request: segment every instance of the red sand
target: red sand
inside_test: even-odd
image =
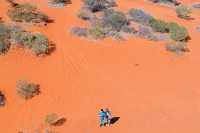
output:
[[[0,56],[0,87],[6,95],[7,99],[7,103],[5,107],[0,109],[0,133],[16,133],[20,130],[31,131],[45,129],[44,118],[46,114],[52,113],[56,113],[67,118],[67,122],[63,126],[54,128],[54,130],[60,133],[101,133],[99,132],[111,133],[200,133],[200,124],[200,56],[199,33],[195,31],[195,27],[200,24],[200,11],[194,11],[192,15],[196,20],[187,21],[177,18],[174,10],[168,7],[156,5],[142,0],[118,0],[119,8],[126,12],[133,7],[141,8],[160,18],[170,21],[176,21],[182,24],[188,28],[192,39],[189,43],[191,52],[181,55],[176,55],[165,50],[163,42],[152,42],[137,38],[133,38],[123,42],[119,42],[109,39],[103,41],[95,42],[79,38],[70,34],[69,31],[72,26],[79,25],[84,25],[83,21],[79,20],[76,15],[81,5],[81,0],[74,0],[72,4],[62,8],[49,8],[46,0],[19,0],[22,2],[32,2],[38,5],[39,9],[55,19],[55,23],[50,24],[46,27],[31,27],[30,29],[34,31],[40,31],[47,35],[50,39],[56,43],[57,50],[49,56],[45,58],[39,58],[32,55],[27,51],[16,49],[11,50],[4,56]],[[41,84],[41,94],[28,101],[22,100],[16,93],[15,86],[18,79],[25,79]],[[99,128],[97,115],[99,108],[109,107],[112,110],[114,115],[121,117],[117,123],[108,128]],[[4,20],[8,20],[5,14],[8,8],[8,4],[1,0],[0,3],[0,15]],[[182,0],[186,5],[197,0]]]

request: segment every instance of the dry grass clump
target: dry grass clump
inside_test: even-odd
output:
[[[26,3],[24,4],[20,4],[15,6],[8,11],[8,15],[11,19],[12,21],[19,22],[28,22],[37,23],[44,22],[46,23],[50,21],[49,17],[45,14],[41,12],[38,11],[36,7],[30,4]]]
[[[30,83],[28,81],[24,80],[18,80],[17,83],[16,88],[17,86],[17,93],[23,98],[27,100],[28,99],[30,99],[35,96],[39,94],[40,93],[40,89],[38,84]]]
[[[63,117],[59,117],[56,113],[53,113],[46,115],[45,119],[45,123],[51,126],[59,126],[63,125],[66,121],[67,120]]]
[[[190,14],[192,13],[192,9],[190,7],[183,5],[181,5],[176,8],[176,13],[178,17],[185,19],[190,19]]]

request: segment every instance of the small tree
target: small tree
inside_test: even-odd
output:
[[[21,80],[17,81],[17,86],[16,84],[17,89],[17,93],[22,97],[27,100],[28,99],[29,99],[40,93],[40,92],[39,88],[40,89],[38,84],[30,83],[28,81],[24,80]]]
[[[190,13],[191,15],[192,11],[190,7],[183,5],[181,5],[176,8],[176,12],[177,16],[181,18],[186,19],[190,18]]]

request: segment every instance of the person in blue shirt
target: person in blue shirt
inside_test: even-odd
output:
[[[99,113],[100,121],[100,127],[105,126],[107,121],[106,118],[106,113],[102,108]]]

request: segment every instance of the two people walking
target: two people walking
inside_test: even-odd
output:
[[[109,126],[110,126],[112,117],[111,114],[110,110],[108,109],[103,110],[105,109],[101,109],[99,113],[100,121],[100,127],[108,125]]]

